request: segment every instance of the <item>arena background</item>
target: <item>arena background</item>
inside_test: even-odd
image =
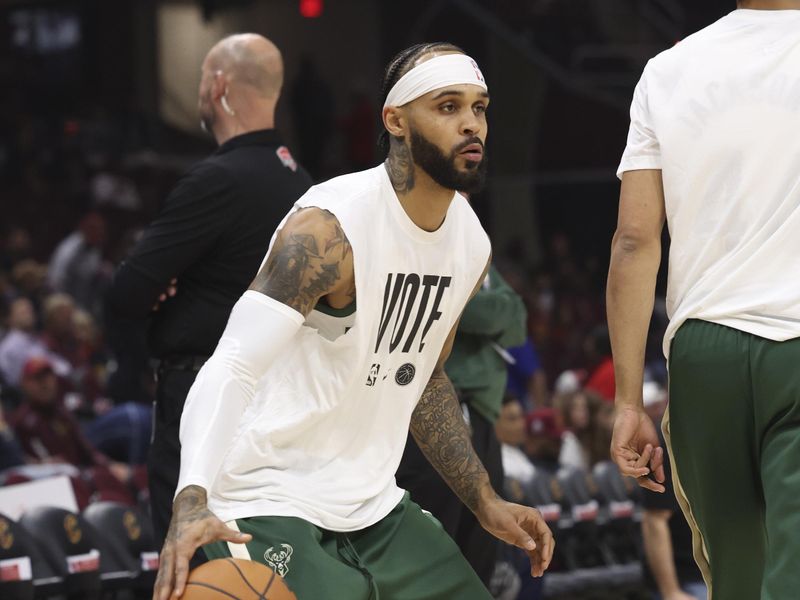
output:
[[[0,11],[3,134],[2,139],[3,221],[37,226],[36,246],[41,256],[73,226],[67,218],[47,226],[26,204],[23,177],[37,166],[25,161],[23,140],[36,130],[33,153],[48,155],[46,168],[68,172],[77,168],[76,144],[92,144],[134,170],[158,164],[157,171],[178,171],[213,147],[197,126],[196,99],[200,61],[214,41],[231,32],[251,30],[267,35],[284,51],[287,81],[278,112],[278,126],[302,160],[290,96],[304,60],[310,61],[329,97],[317,100],[330,111],[331,124],[318,143],[323,158],[313,174],[319,180],[350,169],[341,119],[351,111],[354,97],[362,93],[375,115],[382,67],[394,52],[416,41],[446,39],[462,46],[481,63],[492,91],[494,110],[490,111],[492,176],[490,189],[476,203],[500,255],[521,251],[528,266],[542,262],[549,235],[564,231],[581,255],[606,259],[618,191],[614,171],[625,141],[631,92],[647,59],[732,9],[732,1],[624,0],[474,0],[381,2],[368,0],[304,2],[289,0],[119,1],[3,2]],[[164,194],[162,188],[144,203],[150,215]],[[315,19],[301,15],[301,5],[321,8]],[[76,206],[58,208],[59,200],[52,196],[46,206],[67,212]],[[106,125],[109,140],[90,139]]]
[[[73,365],[67,400],[84,425],[123,402],[149,403],[153,387],[145,374],[135,390],[113,386],[115,355],[105,330],[102,297],[114,270],[143,226],[151,220],[183,170],[215,149],[212,139],[200,132],[196,98],[202,59],[213,43],[231,32],[253,31],[269,37],[284,52],[285,80],[276,126],[316,181],[375,164],[380,85],[384,64],[399,50],[418,41],[447,40],[459,45],[481,65],[491,92],[488,188],[472,201],[493,241],[495,261],[529,306],[529,333],[540,355],[548,393],[564,370],[590,370],[598,357],[588,343],[604,320],[604,287],[619,190],[615,170],[625,144],[632,91],[648,59],[735,8],[733,0],[405,0],[401,2],[369,0],[140,0],[0,1],[0,301],[0,336],[7,334],[12,301],[21,296],[32,298],[39,331],[46,335],[45,301],[56,289],[48,282],[47,267],[56,246],[85,222],[86,214],[100,215],[103,231],[102,256],[91,297],[79,307],[90,321],[81,366]],[[649,358],[653,379],[664,382],[664,365],[659,350],[664,307],[658,303]],[[19,391],[6,381],[2,388],[3,408],[9,414],[19,401]],[[665,293],[662,275],[658,295]]]

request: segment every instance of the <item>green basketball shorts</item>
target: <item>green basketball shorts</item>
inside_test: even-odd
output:
[[[724,326],[691,319],[679,329],[670,347],[670,404],[663,425],[673,459],[676,494],[694,533],[695,557],[708,584],[710,600],[788,600],[800,597],[800,339],[776,342]]]
[[[217,542],[204,547],[206,555],[211,559],[233,556],[257,561],[270,567],[280,574],[300,600],[492,600],[490,595],[449,536],[435,519],[410,500],[408,493],[392,512],[376,524],[357,532],[339,533],[321,529],[302,519],[291,517],[252,517],[229,522],[230,527],[252,535],[252,541],[246,545]]]

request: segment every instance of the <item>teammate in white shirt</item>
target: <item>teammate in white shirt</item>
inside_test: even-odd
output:
[[[739,9],[649,61],[634,96],[628,145],[619,170],[622,180],[618,228],[613,243],[608,285],[608,313],[615,364],[617,414],[611,452],[625,475],[636,476],[643,487],[663,492],[663,456],[654,427],[642,408],[642,384],[645,344],[661,254],[661,234],[666,219],[671,239],[667,301],[670,322],[664,344],[670,370],[670,406],[662,424],[673,461],[676,493],[694,533],[694,553],[713,598],[779,600],[797,597],[800,584],[800,319],[800,31],[800,2],[795,0],[739,2]]]
[[[476,63],[451,44],[424,44],[407,49],[390,63],[385,74],[383,120],[390,144],[384,165],[317,185],[301,198],[276,233],[259,275],[234,308],[216,351],[200,372],[188,397],[181,424],[181,472],[170,531],[165,542],[154,598],[163,600],[184,590],[189,558],[200,545],[210,557],[241,556],[266,563],[283,576],[300,600],[365,600],[375,598],[489,600],[488,593],[442,528],[420,510],[394,482],[409,427],[426,456],[490,533],[529,552],[532,575],[542,575],[553,553],[552,535],[537,511],[499,499],[471,445],[469,430],[443,366],[452,344],[460,313],[483,280],[490,256],[489,240],[465,199],[454,190],[477,191],[485,178],[487,86]]]

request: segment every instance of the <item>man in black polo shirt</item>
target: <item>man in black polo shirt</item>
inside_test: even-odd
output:
[[[252,33],[227,37],[212,48],[203,63],[199,97],[199,110],[203,128],[214,136],[220,146],[215,153],[189,170],[179,181],[155,221],[146,228],[143,237],[117,271],[109,296],[109,308],[117,318],[149,320],[148,341],[151,352],[159,361],[154,437],[149,456],[149,471],[152,514],[159,545],[163,542],[170,520],[180,461],[179,424],[184,401],[200,367],[215,349],[232,307],[253,279],[268,248],[270,237],[294,202],[313,184],[308,174],[297,165],[274,129],[274,113],[283,80],[283,66],[280,51],[268,40]]]

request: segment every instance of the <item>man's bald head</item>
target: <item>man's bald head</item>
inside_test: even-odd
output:
[[[206,66],[213,71],[223,71],[232,84],[244,84],[253,88],[261,96],[278,98],[283,82],[283,61],[279,49],[269,40],[258,34],[247,33],[228,36],[217,43],[206,56]]]

